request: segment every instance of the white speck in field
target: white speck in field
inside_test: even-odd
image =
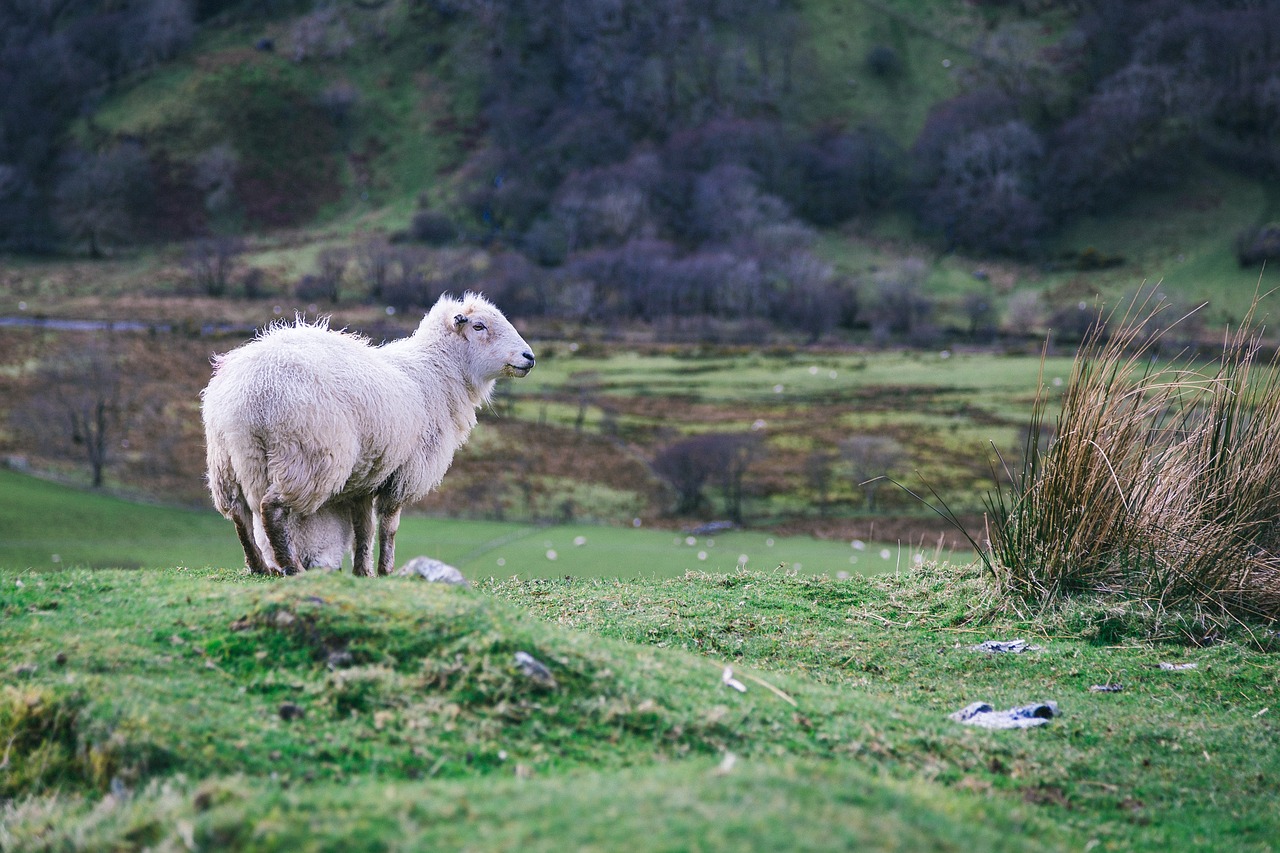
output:
[[[848,580],[851,576],[849,572],[841,570],[842,571],[837,572],[836,576],[838,580]]]
[[[714,539],[708,538],[705,543],[706,547],[710,548],[714,547]]]
[[[1063,384],[1063,379],[1060,377],[1053,377],[1052,384],[1056,387],[1061,387]]]
[[[281,314],[283,310],[282,306],[278,305],[273,305],[273,314],[277,315]]]
[[[766,546],[771,548],[775,545],[774,539],[768,537],[765,541]]]
[[[859,559],[857,555],[852,555],[849,560],[850,564],[857,564],[858,560]]]
[[[855,539],[851,541],[851,547],[855,550],[861,551],[866,549],[866,543],[859,539]]]
[[[784,390],[784,385],[780,384],[776,384],[773,388],[773,392],[776,394],[781,394]]]
[[[767,426],[767,422],[762,419],[758,419],[753,422],[751,429],[754,431],[759,431],[765,429]]]
[[[832,370],[828,372],[828,377],[833,380],[837,378],[838,374],[836,370]]]
[[[28,306],[25,301],[20,301],[18,304],[19,311],[26,311]]]
[[[396,312],[396,308],[393,306],[386,306],[385,312],[387,316],[393,316]]]
[[[500,567],[505,567],[506,561],[504,557],[498,557],[496,563]]]
[[[950,359],[951,355],[950,351],[946,350],[942,350],[939,355],[940,359],[945,360]]]
[[[747,554],[740,554],[737,561],[739,568],[745,566],[749,558]]]
[[[587,542],[586,537],[579,535],[573,540],[573,544],[578,547],[584,546]]]
[[[923,564],[924,560],[924,555],[918,552],[913,558],[915,565],[919,566]]]
[[[707,559],[708,555],[706,551],[702,550],[697,553],[697,559],[700,561],[704,561]]]
[[[640,528],[642,525],[642,520],[638,517],[634,518],[632,523],[634,528]]]
[[[575,342],[571,342],[568,346],[569,352],[577,352],[579,348],[579,344]]]
[[[809,371],[810,375],[816,376],[819,371],[818,366],[810,366]]]
[[[546,553],[546,558],[550,561],[555,561],[558,557],[557,552],[553,549],[549,549]]]
[[[793,564],[793,568],[795,571],[799,571],[803,569],[802,563],[798,562]]]
[[[692,536],[689,536],[684,540],[686,545],[690,546],[694,546],[698,543],[696,537]]]
[[[945,68],[950,68],[952,63],[950,59],[942,59],[942,66]]]
[[[891,558],[892,554],[889,548],[885,548],[880,551],[880,555],[881,559],[887,560]]]
[[[678,546],[678,545],[682,544],[682,540],[678,537],[677,537],[673,540],[673,544]]]
[[[60,563],[62,559],[59,554],[51,554],[51,561],[54,563]]]

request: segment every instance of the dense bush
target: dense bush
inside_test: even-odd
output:
[[[1258,227],[1244,230],[1236,238],[1236,253],[1240,266],[1247,267],[1266,262],[1280,260],[1280,223],[1269,223]]]
[[[47,249],[55,245],[58,236],[52,209],[55,186],[64,185],[64,198],[103,178],[102,164],[88,165],[98,156],[117,161],[123,156],[119,149],[72,151],[65,130],[71,121],[88,112],[106,87],[130,72],[175,55],[189,43],[194,31],[188,6],[177,0],[106,4],[82,0],[55,3],[0,3],[0,248]],[[94,229],[79,221],[68,226],[69,211],[64,210],[62,225],[77,240],[86,240]],[[129,228],[112,227],[113,237],[122,238]],[[121,174],[119,161],[104,171]]]

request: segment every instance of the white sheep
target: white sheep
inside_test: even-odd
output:
[[[403,505],[422,498],[440,483],[454,456],[476,423],[476,410],[488,400],[498,376],[525,376],[536,363],[531,349],[498,309],[481,296],[468,293],[461,299],[441,297],[411,336],[376,346],[358,335],[328,329],[326,321],[275,325],[250,342],[214,360],[214,376],[201,394],[209,483],[215,507],[235,524],[251,572],[296,574],[305,568],[293,543],[294,517],[316,515],[326,504],[351,508],[354,574],[373,575],[373,528],[378,536],[377,574],[386,575],[394,568],[394,541]],[[274,562],[260,554],[254,533],[255,518],[259,519]]]

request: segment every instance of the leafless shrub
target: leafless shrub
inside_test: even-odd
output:
[[[865,507],[869,512],[877,508],[876,497],[879,490],[889,479],[900,475],[899,469],[907,458],[907,451],[895,438],[878,435],[856,435],[843,440],[840,445],[841,456],[849,467],[853,484],[864,492],[866,502]]]
[[[194,283],[201,291],[210,296],[218,297],[225,294],[235,266],[236,259],[244,250],[243,241],[238,238],[227,236],[220,236],[193,241],[189,246],[186,255],[186,265]]]

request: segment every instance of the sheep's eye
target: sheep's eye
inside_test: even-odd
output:
[[[473,329],[477,331],[485,331],[486,327],[484,323],[478,322],[473,325]]]

